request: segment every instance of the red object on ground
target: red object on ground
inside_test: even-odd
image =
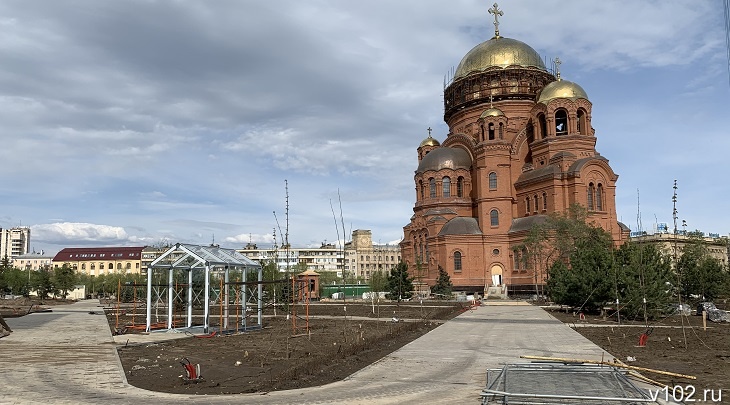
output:
[[[641,347],[645,347],[648,340],[648,336],[650,336],[646,333],[642,333],[640,336],[639,341],[639,346]]]

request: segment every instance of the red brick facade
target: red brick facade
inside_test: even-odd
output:
[[[506,284],[514,290],[534,290],[535,283],[543,284],[546,277],[521,264],[516,249],[523,241],[532,225],[553,212],[563,212],[575,202],[587,208],[590,220],[606,229],[617,243],[628,238],[628,229],[616,219],[615,192],[617,177],[607,160],[595,150],[596,138],[591,123],[592,105],[583,89],[577,84],[562,79],[546,69],[537,53],[527,45],[515,40],[496,36],[474,48],[462,60],[444,94],[445,119],[450,130],[442,144],[429,135],[418,148],[418,167],[415,174],[416,202],[410,223],[404,227],[404,238],[401,245],[403,259],[412,270],[420,267],[426,282],[434,284],[440,266],[447,271],[456,290],[479,292],[487,285]]]

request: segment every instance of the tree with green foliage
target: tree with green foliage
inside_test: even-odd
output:
[[[39,298],[46,299],[50,294],[55,294],[56,290],[53,285],[51,277],[52,274],[50,270],[46,269],[42,269],[37,271],[31,281],[31,285],[33,290],[37,292]]]
[[[615,251],[615,269],[618,273],[618,294],[621,298],[621,313],[628,318],[644,318],[644,320],[653,319],[664,314],[673,298],[671,287],[674,280],[670,258],[655,245],[651,244],[639,244],[628,241]]]
[[[66,264],[65,263],[62,267],[58,267],[54,269],[53,275],[51,280],[56,289],[60,291],[63,298],[66,298],[69,290],[73,289],[77,277],[75,271]]]
[[[568,256],[568,263],[562,260],[556,261],[550,269],[547,287],[551,297],[556,303],[592,310],[601,309],[607,301],[613,301],[615,277],[613,263],[611,238],[603,229],[586,224],[585,229],[579,229],[584,238],[573,240],[574,247]]]
[[[682,255],[678,258],[676,270],[680,276],[680,290],[683,297],[690,301],[702,301],[715,299],[723,295],[727,280],[728,274],[722,263],[717,259],[711,256],[708,248],[701,234],[696,232],[688,234],[689,240],[682,250]]]
[[[411,299],[413,288],[413,283],[412,285],[413,278],[408,275],[408,267],[406,263],[401,262],[394,266],[388,277],[388,290],[391,299],[395,299],[399,302],[403,299]]]
[[[439,274],[435,284],[431,289],[432,294],[436,295],[437,298],[445,298],[447,299],[451,297],[452,290],[453,286],[449,275],[439,264],[438,268]]]

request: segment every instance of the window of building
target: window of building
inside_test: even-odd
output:
[[[84,270],[86,269],[86,264],[84,263],[81,264],[81,269]]]
[[[450,178],[445,176],[442,180],[442,191],[443,197],[450,197],[450,189],[451,185]]]
[[[104,270],[104,263],[99,263],[99,268],[100,270]]]
[[[579,134],[586,135],[587,133],[587,125],[586,114],[585,110],[581,109],[578,109],[577,116],[577,130]]]
[[[547,209],[548,204],[547,203],[547,195],[544,191],[542,194],[543,206],[543,210],[546,211]]]
[[[109,262],[111,263],[108,263],[108,268],[109,270],[113,270],[114,268],[114,267],[113,263]]]
[[[495,130],[494,125],[493,123],[489,123],[488,128],[488,140],[494,140],[495,138]]]
[[[435,198],[436,196],[436,182],[434,178],[429,178],[429,184],[430,194],[429,192],[430,198]]]
[[[526,212],[528,215],[531,211],[531,202],[530,197],[527,197],[526,200]]]
[[[532,123],[530,122],[527,126],[526,131],[526,135],[527,141],[528,143],[532,143],[534,140],[534,128]]]
[[[454,271],[457,272],[461,272],[462,270],[462,257],[461,252],[456,251],[454,254]]]
[[[496,190],[497,188],[497,176],[496,172],[490,172],[488,176],[489,189],[492,190]]]
[[[503,139],[504,127],[503,123],[500,122],[499,125],[499,129],[498,136],[499,134],[499,139]]]
[[[481,141],[484,141],[485,139],[485,132],[484,127],[482,124],[480,127],[481,139]]]
[[[117,263],[117,268],[118,270],[122,270],[122,265],[121,263]]]
[[[464,189],[464,178],[460,176],[457,180],[457,197],[463,197],[464,192],[463,187]]]
[[[95,265],[96,264],[92,263],[90,265],[90,270],[95,270]]]
[[[537,195],[534,195],[533,199],[534,203],[534,211],[536,214],[539,209],[539,200]]]
[[[602,204],[603,197],[602,199],[603,193],[603,188],[601,184],[598,184],[597,187],[595,198],[596,209],[599,211],[603,211],[603,202]]]
[[[595,188],[593,183],[589,183],[587,195],[587,206],[589,211],[593,211],[595,206],[594,205],[594,200]]]
[[[520,251],[516,249],[515,249],[513,253],[514,262],[514,266],[513,270],[516,271],[518,271],[520,267]]]
[[[419,180],[419,184],[420,198],[422,201],[425,197],[425,189],[422,180]]]
[[[544,139],[547,138],[547,130],[546,132],[547,125],[545,116],[542,113],[538,115],[538,121],[540,133],[540,139]]]
[[[555,113],[555,123],[556,135],[566,135],[568,132],[568,126],[567,111],[563,109],[558,109]]]
[[[499,218],[498,211],[495,209],[494,209],[490,211],[490,225],[494,227],[499,226]]]

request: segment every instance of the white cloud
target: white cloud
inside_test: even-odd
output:
[[[91,242],[109,244],[116,244],[130,242],[130,237],[122,227],[84,223],[80,223],[60,222],[62,223],[41,224],[31,226],[31,239],[37,241],[54,244],[77,243],[86,243]]]

